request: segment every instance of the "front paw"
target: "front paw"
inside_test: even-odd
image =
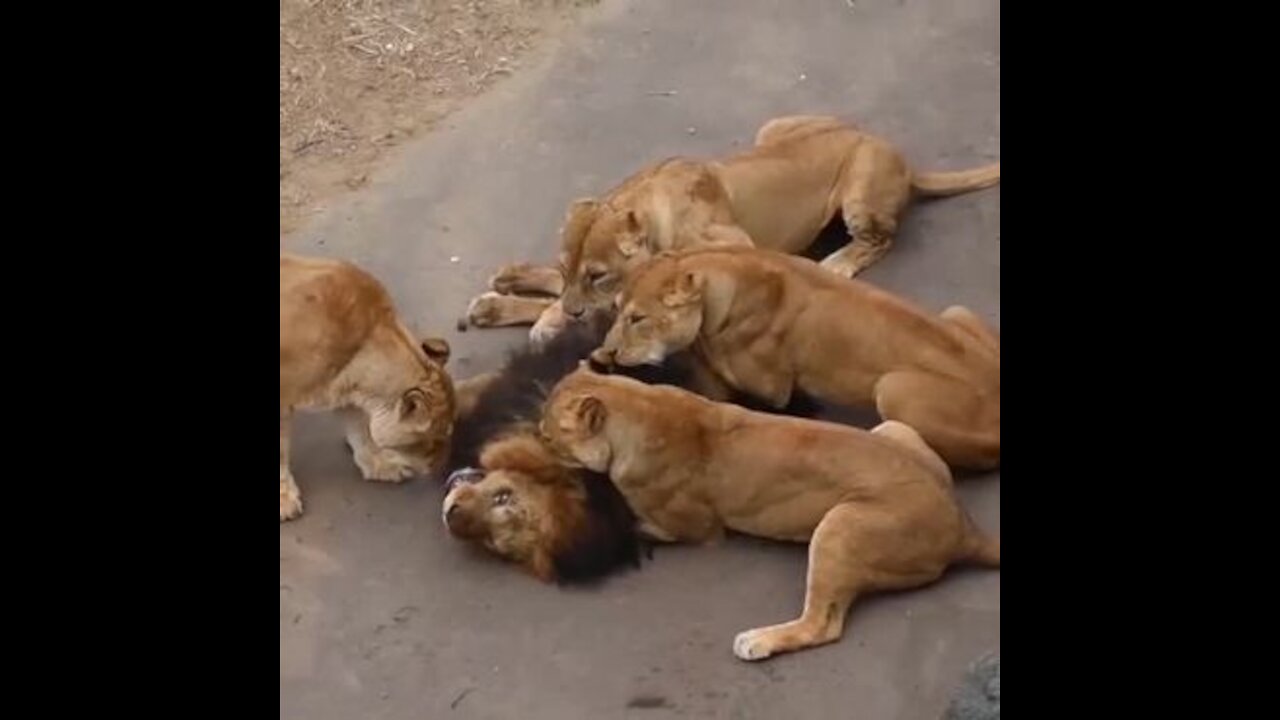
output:
[[[820,266],[829,271],[846,278],[852,278],[858,274],[862,268],[855,262],[850,260],[844,255],[837,253],[824,259],[820,262]]]
[[[483,328],[496,327],[501,324],[503,300],[504,296],[496,292],[487,292],[474,298],[470,303],[467,310],[468,322],[474,327]]]
[[[529,338],[530,342],[535,348],[540,347],[551,340],[562,332],[567,327],[567,322],[562,319],[557,319],[545,321],[541,318],[530,328]],[[544,313],[544,318],[548,315]]]
[[[296,518],[302,514],[303,508],[300,492],[291,477],[281,478],[280,495],[280,521],[284,522]]]
[[[499,294],[508,295],[517,294],[528,284],[526,278],[531,273],[533,266],[527,263],[520,263],[502,266],[497,273],[490,278],[488,284],[491,289]]]
[[[743,631],[735,637],[733,648],[734,655],[743,661],[754,661],[766,659],[772,655],[773,651],[768,640],[767,631],[760,629]]]
[[[353,459],[360,471],[364,479],[371,481],[398,483],[413,477],[415,473],[411,467],[391,456],[377,452],[353,452]]]

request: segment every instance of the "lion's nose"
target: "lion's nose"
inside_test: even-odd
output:
[[[465,535],[462,521],[462,517],[458,512],[460,508],[460,504],[456,502],[445,508],[443,519],[447,529],[453,534],[459,536]]]

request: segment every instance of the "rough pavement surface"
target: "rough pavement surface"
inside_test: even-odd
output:
[[[1000,720],[1000,661],[998,655],[989,655],[979,659],[972,665],[957,689],[943,720]]]
[[[588,590],[547,587],[448,538],[439,519],[440,487],[425,479],[398,486],[361,482],[334,422],[322,415],[296,423],[293,458],[307,514],[280,527],[281,718],[809,718],[939,718],[973,658],[999,650],[999,571],[954,570],[931,588],[867,599],[855,605],[840,643],[751,665],[733,658],[731,640],[742,629],[793,619],[802,607],[805,548],[736,537],[719,548],[659,548],[653,562]],[[894,141],[918,168],[958,169],[999,159],[999,6],[997,0],[859,0],[852,9],[845,0],[607,0],[518,74],[410,147],[365,189],[282,243],[287,250],[354,259],[381,278],[416,329],[446,335],[454,345],[456,378],[497,367],[503,348],[524,340],[523,329],[456,332],[453,323],[498,264],[519,260],[552,261],[567,202],[602,191],[643,165],[670,154],[714,155],[746,146],[766,119],[788,113],[835,113]],[[864,277],[936,310],[961,302],[999,326],[999,187],[915,206],[909,213],[896,248]],[[995,475],[963,480],[958,492],[982,528],[999,533],[999,478]]]

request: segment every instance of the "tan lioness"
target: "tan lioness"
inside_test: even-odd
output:
[[[952,563],[969,562],[999,567],[1000,543],[980,532],[957,502],[946,465],[909,426],[890,420],[869,432],[843,425],[753,412],[731,404],[714,402],[672,386],[652,386],[623,377],[598,375],[582,367],[557,384],[546,404],[540,429],[548,447],[566,463],[608,475],[637,516],[642,531],[658,540],[705,543],[720,539],[726,529],[783,541],[810,542],[806,595],[802,616],[794,621],[741,632],[734,641],[734,654],[746,661],[835,641],[842,636],[846,614],[855,599],[870,592],[914,588],[937,580]]]
[[[387,292],[375,278],[348,262],[281,254],[280,263],[280,521],[300,516],[303,508],[300,493],[289,467],[290,427],[294,410],[341,410],[345,416],[347,442],[365,479],[397,482],[416,474],[430,474],[446,461],[456,404],[451,379],[443,367],[450,350],[444,339],[415,340],[397,316]]]
[[[804,252],[833,218],[841,216],[852,240],[821,262],[827,270],[852,278],[880,258],[892,245],[901,215],[912,195],[945,196],[988,187],[1000,181],[999,163],[959,172],[912,173],[903,157],[891,144],[829,116],[796,116],[773,119],[759,130],[753,149],[719,161],[672,158],[640,171],[599,200],[578,200],[571,205],[563,228],[560,271],[524,264],[507,267],[491,280],[493,291],[471,301],[469,320],[480,328],[536,322],[530,337],[543,341],[585,310],[607,308],[629,271],[658,252],[717,244],[756,246],[793,254]],[[551,297],[519,297],[502,293],[532,293]]]
[[[797,390],[832,403],[875,407],[882,418],[910,424],[951,466],[987,470],[1000,465],[1000,353],[998,337],[972,311],[954,306],[936,317],[900,298],[862,282],[833,275],[807,259],[751,248],[716,248],[661,255],[632,274],[619,299],[619,314],[602,347],[592,356],[596,361],[630,366],[659,363],[672,353],[691,347],[718,382],[782,408]],[[698,388],[716,398],[715,388]]]

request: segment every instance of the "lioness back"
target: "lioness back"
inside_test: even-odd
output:
[[[344,367],[363,346],[372,332],[381,325],[398,323],[391,301],[382,285],[368,273],[349,263],[336,260],[280,254],[280,332],[281,402],[301,400],[318,391]]]

